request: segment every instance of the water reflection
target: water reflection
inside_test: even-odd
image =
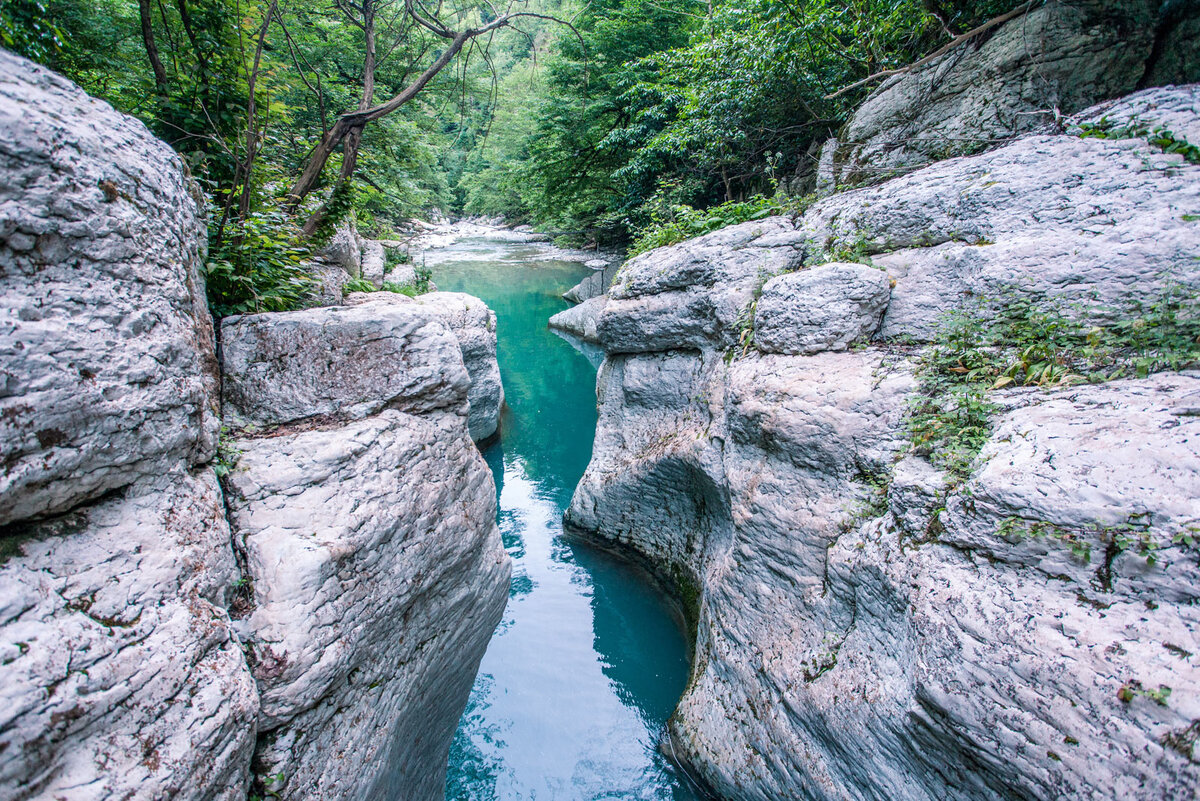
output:
[[[569,342],[546,329],[547,317],[567,306],[559,295],[589,272],[578,264],[545,258],[546,248],[475,240],[457,244],[440,255],[433,271],[441,289],[470,292],[486,301],[498,314],[499,356],[507,397],[501,441],[485,452],[499,485],[499,522],[504,543],[514,561],[513,589],[505,616],[489,646],[451,751],[446,795],[447,799],[693,799],[655,747],[659,734],[685,685],[688,669],[685,640],[670,608],[640,573],[605,553],[562,537],[561,515],[588,461],[595,424],[594,365]]]

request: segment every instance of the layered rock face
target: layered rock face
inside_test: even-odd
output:
[[[1157,0],[1063,0],[1044,4],[906,74],[888,79],[868,98],[841,132],[822,149],[817,181],[820,193],[881,181],[948,157],[981,152],[1028,132],[1058,127],[1061,117],[1144,86],[1199,81],[1197,43],[1192,35],[1200,14],[1187,3],[1162,3]]]
[[[226,612],[237,571],[216,477],[206,465],[214,454],[219,418],[212,325],[198,271],[204,246],[205,218],[178,156],[140,125],[49,72],[0,51],[0,284],[0,350],[3,354],[1,520],[5,561],[0,566],[0,688],[0,794],[12,799],[166,797],[205,799],[245,797],[259,696]]]
[[[253,591],[243,629],[263,700],[257,766],[270,791],[284,798],[436,798],[441,793],[449,744],[483,652],[505,604],[510,567],[495,525],[495,491],[490,472],[471,440],[467,415],[470,380],[455,336],[426,305],[382,300],[358,305],[228,319],[221,328],[228,406],[266,428],[234,441],[240,458],[228,477],[230,519]],[[267,384],[288,387],[294,402],[284,406],[265,393],[247,392],[263,367],[277,373]],[[330,380],[329,365],[347,381]]]
[[[923,343],[935,336],[942,314],[985,297],[1013,296],[1062,305],[1081,319],[1105,323],[1169,291],[1194,299],[1200,286],[1199,231],[1189,209],[1200,208],[1200,168],[1136,138],[1108,139],[1061,134],[1029,137],[984,155],[948,160],[882,185],[826,199],[800,219],[750,223],[632,259],[618,275],[596,328],[607,357],[598,379],[599,423],[592,460],[567,513],[568,525],[647,555],[676,585],[697,619],[694,675],[670,725],[673,752],[724,797],[837,799],[1158,798],[1189,796],[1200,783],[1200,667],[1196,666],[1200,556],[1191,542],[1200,523],[1199,374],[1186,371],[1057,390],[997,390],[990,438],[964,481],[940,471],[909,446],[905,421]],[[1200,118],[1197,87],[1149,91],[1085,113],[1070,125],[1107,115],[1194,130]]]
[[[495,487],[471,434],[494,429],[502,395],[495,360],[494,315],[477,299],[454,295],[403,304],[381,302],[228,319],[222,327],[225,413],[234,438],[217,448],[221,401],[213,332],[200,273],[206,230],[202,201],[175,154],[140,125],[50,73],[0,51],[0,314],[2,465],[0,495],[0,797],[7,799],[245,799],[250,792],[297,799],[441,798],[448,747],[482,654],[507,598],[509,567],[495,523]]]

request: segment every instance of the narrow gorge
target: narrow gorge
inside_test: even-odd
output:
[[[238,67],[197,44],[215,6],[121,6],[138,49],[143,82],[79,84],[4,48],[0,60],[0,801],[390,801],[548,799],[903,801],[1190,799],[1200,794],[1200,8],[1173,0],[789,5],[781,35],[775,4],[542,6],[433,11],[413,3],[237,6]],[[694,77],[743,19],[747,38],[770,36],[817,77],[790,85],[804,104],[863,90],[845,116],[804,118],[804,155],[763,148],[758,178],[740,175],[717,128],[679,137],[673,122],[701,112],[734,117],[765,85],[728,82],[710,108],[653,70]],[[577,117],[540,98],[537,123],[495,87],[582,76]],[[74,0],[0,9],[0,44],[29,52],[21,15],[78,31]],[[375,91],[411,100],[461,51],[458,116],[424,97],[401,117]],[[365,41],[361,103],[332,79],[343,16]],[[375,27],[380,9],[412,23],[380,50],[380,63],[419,44],[409,67],[377,90]],[[190,126],[179,90],[184,45],[195,48],[200,131],[167,144],[162,131]],[[245,130],[220,140],[214,111],[234,89],[246,97]],[[40,52],[92,80],[109,68],[60,42]],[[473,44],[524,17],[546,24],[509,49]],[[815,31],[834,31],[854,68],[836,83]],[[659,12],[686,19],[688,38],[655,29],[649,57],[636,49]],[[285,103],[276,76],[290,68],[320,104]],[[483,217],[473,205],[503,197],[523,215]],[[655,132],[626,164],[611,161],[641,127]],[[132,104],[155,128],[95,97],[97,85]],[[228,150],[229,176],[190,139]],[[828,14],[877,26],[850,36]],[[288,126],[305,115],[320,119],[319,137]],[[439,136],[456,141],[434,159],[423,148]],[[523,65],[555,52],[544,79]]]

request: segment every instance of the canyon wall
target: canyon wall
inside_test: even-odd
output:
[[[1124,130],[1130,120],[1171,129],[1178,141],[1200,142],[1200,86],[1151,90],[1083,112],[1056,133],[1031,135],[983,154],[941,161],[879,185],[829,197],[801,216],[747,223],[636,257],[621,268],[595,326],[607,357],[598,379],[599,422],[592,460],[567,512],[568,526],[645,555],[675,587],[696,621],[693,675],[669,727],[672,753],[722,797],[742,799],[1075,799],[1188,797],[1200,786],[1199,552],[1200,512],[1200,372],[1179,369],[1092,384],[1079,380],[991,390],[983,449],[959,472],[913,438],[911,414],[926,400],[922,371],[952,316],[1016,301],[1028,308],[1061,309],[1074,326],[1129,326],[1174,297],[1193,318],[1200,289],[1200,164]]]
[[[488,640],[506,601],[510,568],[495,525],[495,483],[474,442],[494,431],[501,401],[493,316],[479,300],[458,295],[226,318],[219,363],[202,277],[206,238],[204,202],[177,155],[142,126],[45,69],[0,51],[0,572],[0,799],[245,799],[248,793],[298,799],[441,798],[448,746]]]

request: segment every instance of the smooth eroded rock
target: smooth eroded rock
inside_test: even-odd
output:
[[[564,331],[590,343],[598,343],[598,319],[608,302],[608,296],[600,295],[585,300],[578,304],[556,314],[551,317],[548,324],[552,328]]]
[[[1135,304],[1153,306],[1167,291],[1200,292],[1200,273],[1193,258],[1198,230],[1190,209],[1200,208],[1200,167],[1138,139],[1081,138],[1070,135],[1032,136],[983,155],[941,162],[884,184],[828,198],[808,210],[799,228],[828,255],[856,249],[896,280],[879,335],[885,338],[932,339],[947,313],[980,301],[997,302],[1018,293],[1060,306],[1062,313],[1099,321],[1130,313]],[[1137,116],[1146,123],[1191,131],[1200,115],[1200,84],[1186,87],[1149,90],[1081,114],[1079,120]]]
[[[974,154],[1001,145],[1020,135],[1053,128],[1061,116],[1140,88],[1153,61],[1171,61],[1176,53],[1192,49],[1186,43],[1167,38],[1156,44],[1161,14],[1171,14],[1159,0],[1063,0],[1037,7],[970,43],[958,47],[914,71],[885,80],[856,111],[821,167],[822,190],[878,183],[949,157]],[[1200,66],[1174,70],[1173,82],[1200,80]]]
[[[6,52],[0,52],[0,464],[0,524],[59,512],[162,471],[176,463],[199,464],[213,457],[218,426],[213,331],[200,272],[206,241],[203,201],[178,156],[139,122],[90,97],[69,81]]]
[[[776,217],[732,226],[679,244],[650,251],[625,262],[609,290],[609,302],[597,319],[597,337],[609,353],[637,353],[679,348],[726,347],[736,342],[738,321],[748,318],[748,307],[760,286],[772,276],[801,265],[806,241],[786,217]]]
[[[448,748],[485,647],[506,602],[510,567],[495,524],[495,490],[490,473],[459,414],[434,412],[420,417],[389,409],[375,416],[337,428],[237,441],[241,459],[228,477],[230,517],[253,583],[253,608],[243,623],[263,701],[257,759],[263,775],[285,777],[271,789],[285,799],[441,798]]]

